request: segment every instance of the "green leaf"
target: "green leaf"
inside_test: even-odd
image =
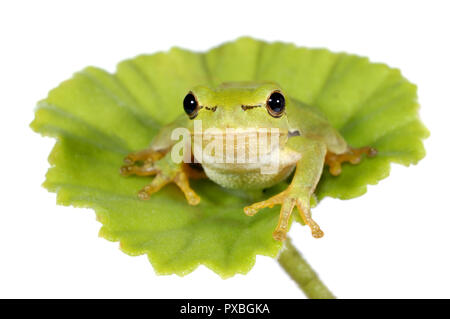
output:
[[[32,128],[37,132],[58,138],[49,160],[52,166],[48,171],[44,185],[47,189],[57,193],[58,204],[93,208],[102,224],[100,234],[107,239],[120,242],[122,250],[131,255],[147,254],[155,270],[160,274],[187,274],[203,263],[223,277],[248,272],[254,264],[256,254],[275,257],[282,245],[272,239],[272,232],[277,223],[279,208],[266,209],[254,217],[246,217],[242,208],[256,200],[248,194],[226,190],[207,180],[193,181],[192,186],[202,198],[200,205],[194,207],[187,204],[181,192],[170,184],[147,201],[138,200],[136,192],[150,182],[150,178],[120,176],[119,171],[123,158],[128,152],[145,148],[162,125],[176,118],[182,111],[180,100],[191,87],[200,84],[218,84],[223,81],[242,80],[270,80],[278,82],[291,96],[320,108],[354,147],[369,145],[379,149],[376,158],[364,159],[360,165],[344,165],[342,174],[336,178],[325,172],[316,191],[319,200],[326,196],[348,199],[364,194],[368,184],[374,184],[388,176],[391,162],[407,165],[418,162],[425,154],[422,141],[429,133],[419,120],[415,86],[402,77],[399,71],[382,64],[370,63],[366,58],[320,49],[306,49],[283,43],[268,43],[248,38],[241,38],[203,53],[196,53],[177,48],[164,53],[140,56],[120,63],[114,75],[93,67],[86,68],[51,91],[46,99],[39,102]],[[287,184],[283,183],[266,192],[273,193]]]

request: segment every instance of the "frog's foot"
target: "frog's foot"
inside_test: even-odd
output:
[[[329,166],[329,170],[332,175],[335,176],[339,175],[342,171],[341,164],[345,162],[349,162],[352,164],[358,164],[361,160],[364,153],[369,157],[374,157],[377,153],[376,149],[369,147],[363,147],[361,148],[349,148],[349,150],[344,153],[340,154],[331,153],[327,153],[325,157],[325,163]]]
[[[164,186],[172,182],[176,184],[181,189],[190,205],[196,205],[200,202],[200,198],[190,186],[188,177],[190,172],[187,168],[187,164],[183,164],[179,166],[172,167],[164,166],[159,167],[157,163],[150,163],[148,162],[141,165],[134,164],[122,166],[120,171],[122,175],[128,176],[134,174],[134,175],[145,176],[156,175],[150,184],[146,186],[138,193],[138,197],[143,200],[149,199],[150,195],[160,190]]]
[[[142,161],[145,163],[151,163],[155,162],[160,159],[164,156],[166,152],[162,150],[158,150],[158,151],[150,149],[144,149],[144,150],[133,152],[127,155],[124,159],[124,163],[127,165],[132,165],[136,163],[137,162]]]
[[[290,216],[295,206],[297,207],[303,220],[310,228],[312,232],[312,237],[319,238],[323,236],[323,232],[315,221],[311,217],[309,206],[309,198],[306,200],[302,200],[301,198],[293,197],[289,188],[284,191],[266,200],[259,202],[253,204],[244,208],[245,215],[251,216],[255,215],[260,209],[273,206],[278,204],[282,206],[281,209],[278,225],[273,233],[273,237],[275,240],[282,241],[286,239]]]
[[[160,190],[164,186],[172,182],[176,184],[181,190],[184,194],[186,199],[190,205],[196,205],[200,203],[200,198],[190,186],[189,183],[188,177],[184,170],[180,170],[172,174],[166,174],[161,171],[157,171],[156,175],[150,184],[146,186],[138,193],[138,197],[143,200],[148,200],[152,194]]]
[[[164,156],[165,152],[161,151],[157,151],[150,149],[144,149],[144,150],[128,154],[124,159],[124,164],[120,169],[120,173],[125,176],[132,175],[145,176],[154,175],[158,172],[155,168],[154,163],[160,159]]]

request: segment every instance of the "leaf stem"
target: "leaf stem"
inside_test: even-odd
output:
[[[281,266],[297,284],[309,299],[332,299],[336,298],[324,284],[320,279],[316,273],[302,256],[300,252],[292,245],[290,238],[287,238],[285,242],[285,246],[278,258],[278,261]]]

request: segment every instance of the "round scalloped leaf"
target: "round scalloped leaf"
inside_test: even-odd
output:
[[[353,147],[371,145],[379,151],[376,157],[364,160],[358,165],[344,165],[341,176],[335,177],[325,172],[315,193],[318,199],[329,196],[345,199],[363,195],[368,184],[374,184],[388,175],[391,161],[407,165],[418,162],[425,154],[422,141],[429,133],[418,118],[415,86],[402,77],[399,71],[382,64],[370,63],[367,58],[342,53],[336,54],[324,49],[309,49],[283,43],[268,43],[248,38],[241,38],[203,53],[174,48],[167,52],[140,56],[120,63],[114,75],[92,66],[83,70],[51,91],[46,99],[39,102],[32,128],[41,134],[56,137],[57,142],[49,158],[52,167],[48,171],[44,185],[47,189],[56,193],[59,204],[93,208],[103,226],[99,234],[108,239],[120,242],[121,249],[131,255],[147,254],[157,273],[183,275],[193,271],[199,264],[204,264],[223,277],[248,272],[254,264],[256,254],[275,257],[282,244],[272,239],[272,232],[277,223],[279,207],[264,210],[252,218],[243,214],[243,207],[257,199],[248,194],[224,189],[207,180],[193,181],[192,186],[203,199],[198,206],[188,206],[180,190],[171,184],[153,195],[150,201],[140,201],[135,194],[152,178],[119,176],[119,169],[126,154],[146,147],[161,126],[176,118],[182,111],[181,101],[185,93],[193,86],[200,84],[218,84],[224,81],[257,80],[277,81],[290,96],[320,108]],[[278,191],[287,184],[283,183],[275,187]],[[276,191],[272,188],[265,196]]]

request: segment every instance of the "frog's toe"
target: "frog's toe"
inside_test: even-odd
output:
[[[142,200],[148,200],[150,198],[150,194],[148,194],[146,190],[142,189],[142,190],[138,192],[138,198]]]
[[[248,216],[254,216],[259,210],[251,206],[248,206],[244,208],[244,213]]]
[[[265,201],[258,202],[244,208],[244,213],[248,216],[252,216],[256,215],[259,211],[261,209],[268,207],[274,207],[272,206],[276,203],[272,203],[272,201],[267,200]]]
[[[149,185],[146,185],[143,189],[138,192],[138,197],[143,200],[148,200],[152,194],[158,191],[164,186],[170,182],[170,179],[165,177],[160,173],[158,173]]]
[[[272,235],[275,240],[280,241],[284,241],[287,237],[287,231],[281,230],[275,230]]]
[[[152,163],[162,158],[165,153],[164,151],[157,151],[150,149],[145,149],[145,150],[129,153],[124,159],[124,163],[127,165],[132,165],[136,163],[137,162],[142,161],[146,163]]]
[[[141,166],[132,164],[133,165],[125,165],[120,168],[120,174],[124,176],[134,175],[145,176],[155,175],[158,172],[156,168],[151,164],[145,164]]]
[[[360,148],[350,148],[347,152],[340,154],[331,153],[327,153],[325,158],[325,162],[329,167],[329,171],[332,175],[337,176],[343,171],[341,166],[343,162],[348,162],[352,164],[356,164],[360,163],[363,155],[366,154],[366,156],[371,157],[375,156],[377,153],[377,149],[370,147],[364,147]]]
[[[186,199],[190,205],[198,205],[200,201],[200,198],[190,186],[189,183],[187,175],[182,171],[182,172],[177,173],[177,174],[173,180],[176,185],[181,189],[184,194]]]
[[[180,171],[171,176],[166,175],[159,171],[150,184],[146,186],[138,193],[138,197],[143,200],[148,200],[152,194],[158,191],[167,184],[171,182],[175,183],[181,190],[184,194],[186,199],[190,205],[196,205],[200,203],[200,198],[190,186],[186,174],[182,171]]]
[[[312,218],[310,210],[309,205],[303,205],[304,201],[296,200],[296,206],[299,212],[302,219],[305,223],[307,225],[310,227],[312,235],[315,238],[320,238],[324,236],[324,232],[322,231],[320,227]]]
[[[276,228],[273,233],[273,238],[276,240],[280,241],[284,241],[285,240],[287,235],[286,235],[289,227],[289,223],[290,217],[295,206],[295,199],[293,198],[288,197],[287,191],[283,196],[282,206],[281,209],[278,224]]]
[[[125,165],[121,167],[120,168],[120,174],[124,176],[126,176],[130,175],[130,173],[131,167],[129,165]]]
[[[138,152],[134,152],[129,154],[123,159],[124,164],[130,166],[134,164],[139,161],[139,159]]]
[[[284,199],[286,195],[285,194],[286,191],[284,191],[280,193],[263,201],[257,202],[252,204],[252,205],[244,207],[244,213],[249,216],[254,216],[260,210],[267,207],[273,207],[273,206],[278,204],[282,204]]]

